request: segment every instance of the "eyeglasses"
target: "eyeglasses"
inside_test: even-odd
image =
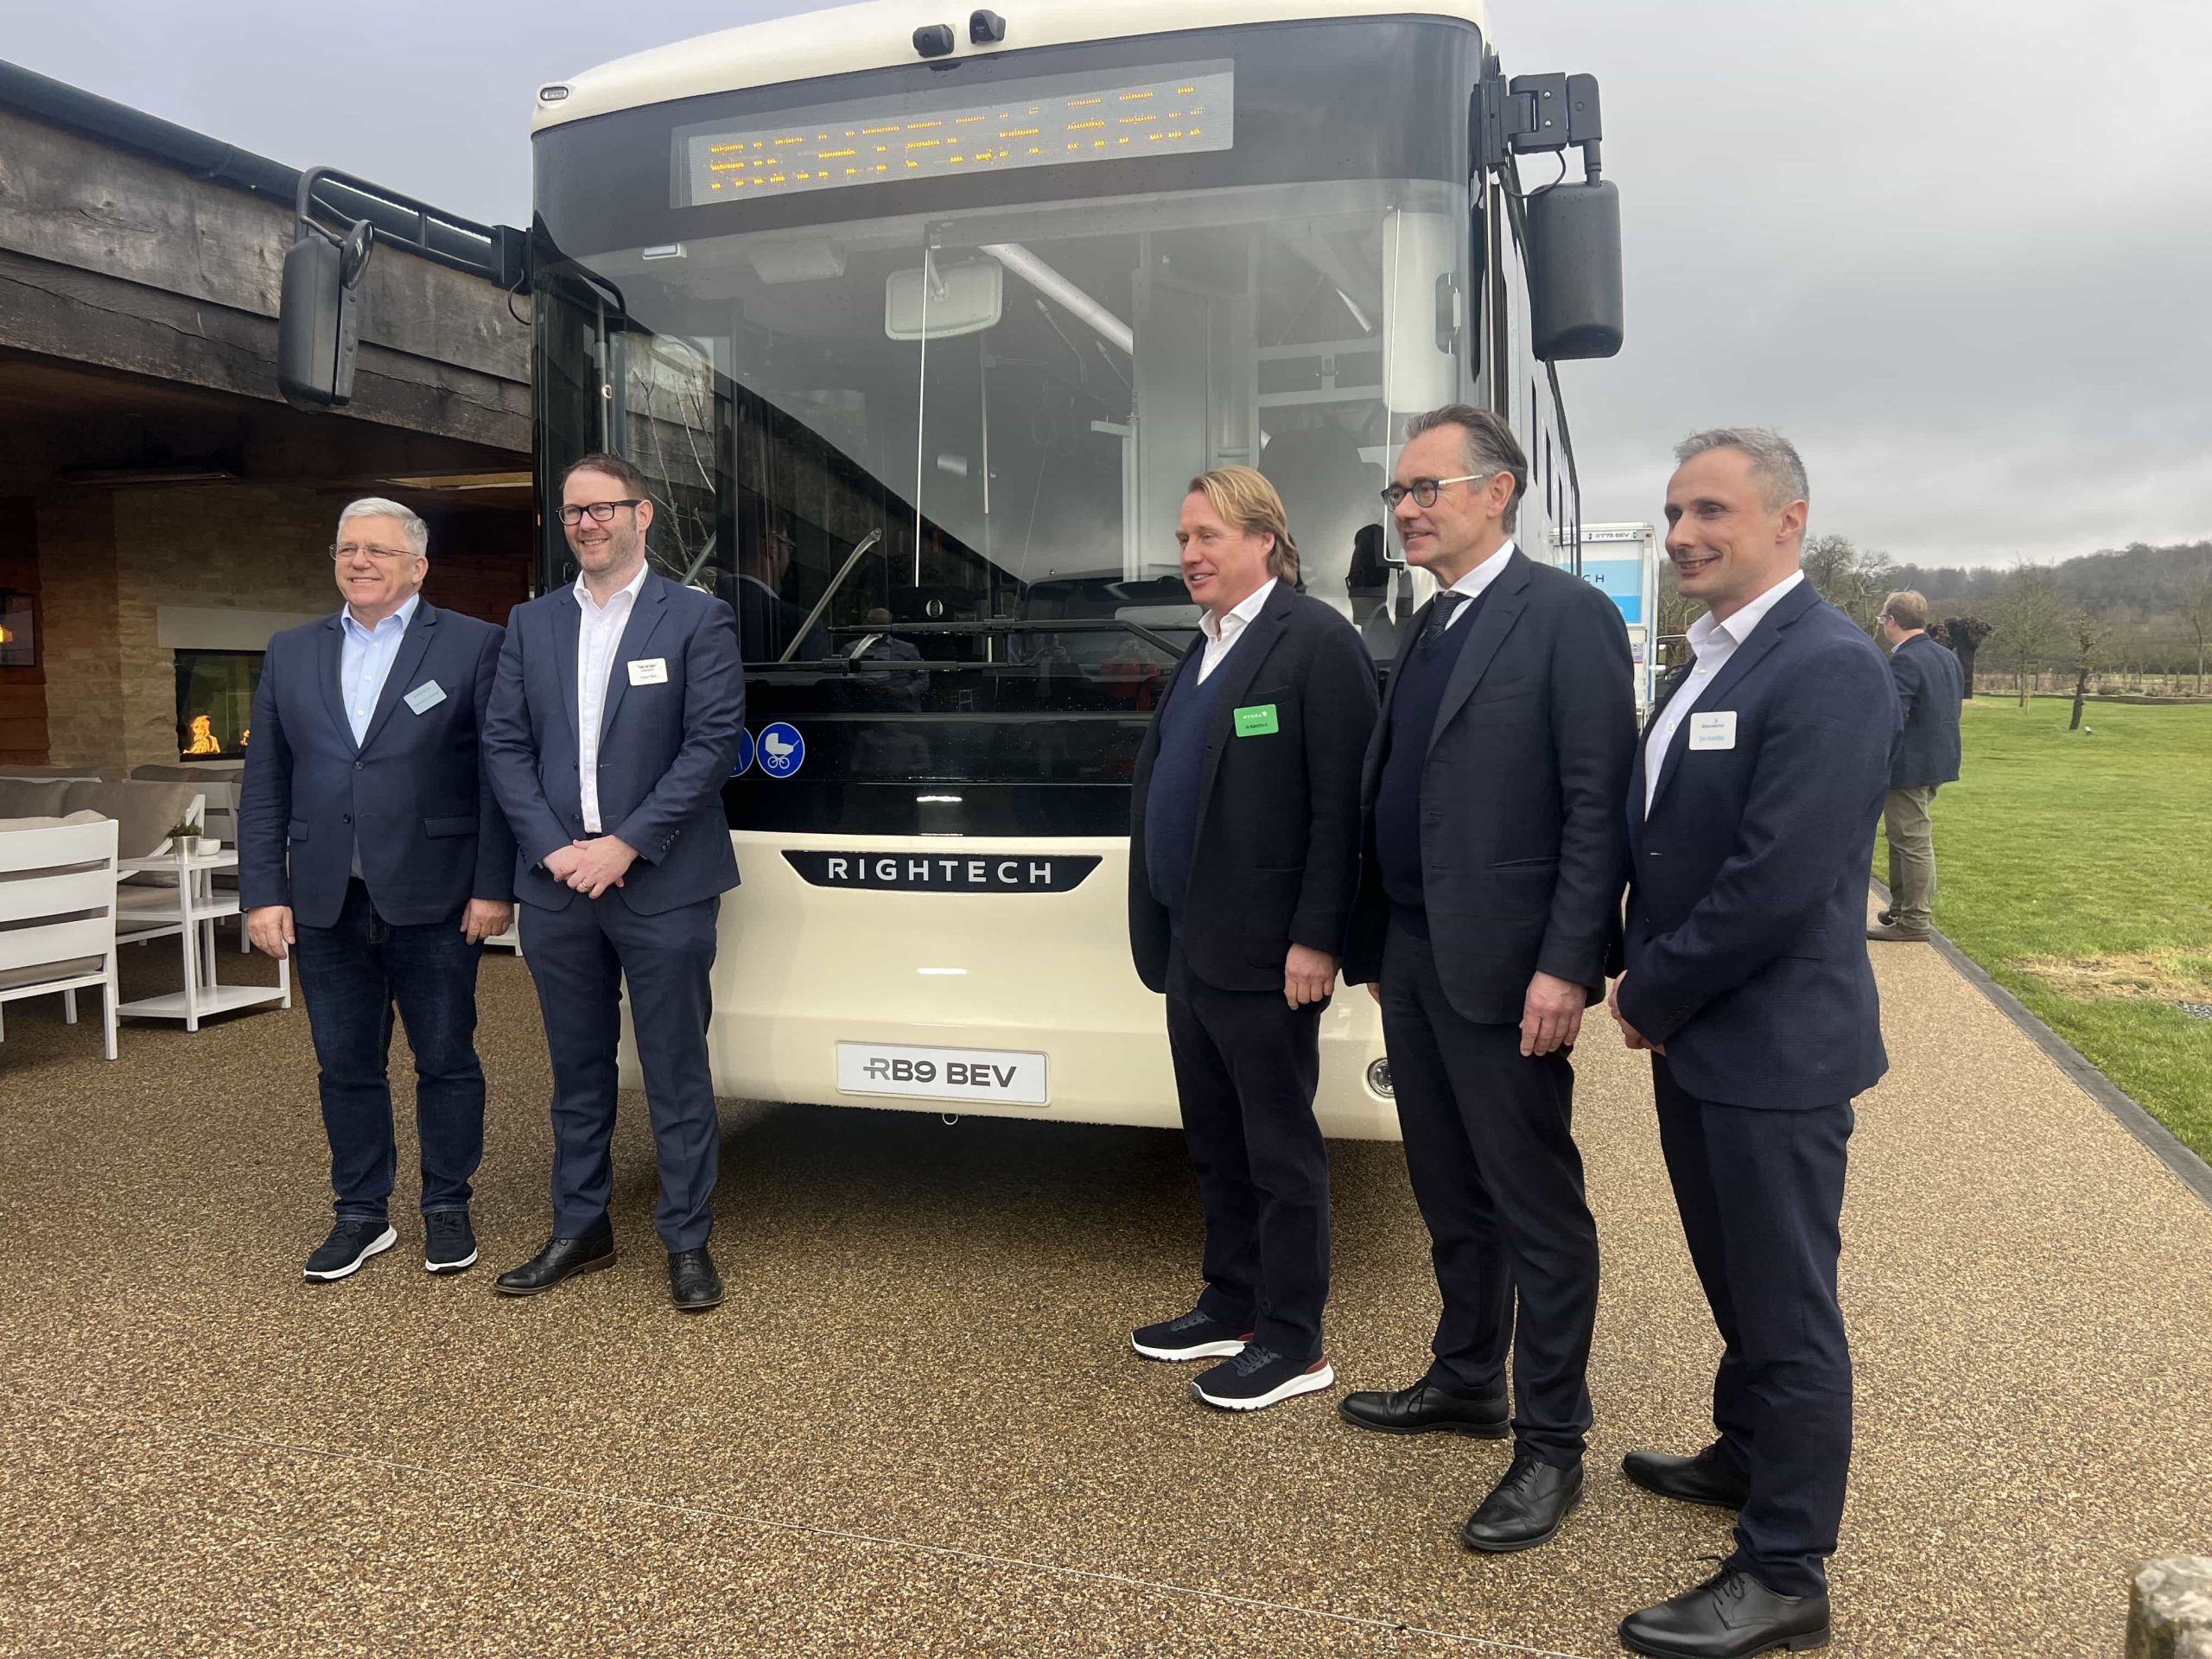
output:
[[[382,564],[415,556],[412,550],[388,548],[369,544],[343,543],[334,546],[330,553],[334,560],[341,562],[360,555]]]
[[[625,507],[633,509],[644,504],[641,499],[626,499],[617,500],[563,505],[559,510],[559,520],[564,526],[574,526],[581,523],[587,513],[595,524],[611,523],[616,509]]]
[[[1496,474],[1464,475],[1438,480],[1417,479],[1409,486],[1394,483],[1379,493],[1388,507],[1394,512],[1408,496],[1411,495],[1420,507],[1427,508],[1434,505],[1442,488],[1449,485],[1488,480]]]

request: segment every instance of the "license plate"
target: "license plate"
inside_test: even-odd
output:
[[[841,1042],[836,1044],[838,1090],[844,1093],[1033,1105],[1046,1104],[1046,1057],[1044,1053]]]

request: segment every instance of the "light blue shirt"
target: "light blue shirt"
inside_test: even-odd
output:
[[[340,613],[343,640],[340,665],[340,684],[347,720],[357,746],[361,744],[411,618],[420,601],[419,593],[410,596],[396,612],[380,620],[372,629],[361,626],[347,607]]]

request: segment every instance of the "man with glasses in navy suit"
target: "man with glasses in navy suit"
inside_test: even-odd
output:
[[[724,1290],[708,1248],[721,1145],[707,1047],[719,896],[740,880],[720,791],[733,766],[743,715],[743,682],[734,617],[728,603],[652,572],[645,549],[654,512],[645,475],[621,456],[595,453],[564,474],[559,515],[580,571],[577,581],[518,607],[512,615],[486,728],[487,772],[516,835],[522,945],[541,1001],[555,1082],[552,1237],[532,1260],[499,1276],[501,1294],[533,1295],[613,1262],[609,1144],[616,1111],[620,1003],[626,982],[657,1150],[660,1191],[653,1223],[666,1249],[671,1301],[688,1313],[718,1306]]]
[[[1685,440],[1668,493],[1666,547],[1682,594],[1708,608],[1688,630],[1695,665],[1668,685],[1638,749],[1627,817],[1631,855],[1624,969],[1611,1006],[1630,1048],[1650,1051],[1661,1143],[1690,1255],[1725,1346],[1712,1393],[1716,1439],[1691,1456],[1636,1450],[1623,1460],[1628,1479],[1661,1496],[1738,1511],[1734,1549],[1713,1576],[1624,1620],[1619,1635],[1630,1650],[1675,1659],[1726,1659],[1825,1645],[1831,1628],[1825,1563],[1837,1546],[1852,1439],[1852,1373],[1837,1287],[1840,1214],[1854,1100],[1887,1069],[1864,926],[1872,848],[1900,714],[1888,668],[1867,634],[1813,589],[1800,569],[1808,500],[1803,464],[1787,441],[1763,429],[1718,429]]]

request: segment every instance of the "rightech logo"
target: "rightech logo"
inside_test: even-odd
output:
[[[954,893],[1064,893],[1075,889],[1100,861],[1096,855],[1016,854],[957,855],[931,853],[839,852],[785,849],[785,860],[811,886],[874,890]]]

